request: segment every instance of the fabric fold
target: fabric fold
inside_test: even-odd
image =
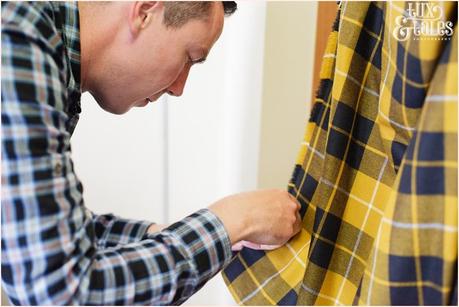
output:
[[[416,8],[408,2],[342,2],[322,60],[320,83],[288,190],[302,204],[303,230],[286,245],[273,251],[255,251],[244,248],[232,261],[223,273],[224,279],[237,303],[243,305],[351,305],[451,304],[457,277],[457,140],[457,2],[427,2],[434,16],[414,14]],[[418,23],[432,24],[433,17],[452,27],[452,33],[444,32],[435,36],[416,32]]]

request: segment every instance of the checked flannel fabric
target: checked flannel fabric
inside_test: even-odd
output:
[[[283,247],[272,251],[257,251],[244,248],[224,271],[223,277],[238,305],[380,305],[457,304],[457,31],[457,2],[430,3],[443,11],[442,20],[453,22],[454,34],[450,37],[429,37],[425,35],[398,41],[394,35],[398,17],[407,12],[408,2],[342,2],[326,47],[320,74],[321,80],[305,135],[288,189],[301,202],[302,231]]]
[[[152,222],[124,219],[111,214],[97,215],[85,208],[82,184],[75,173],[71,156],[70,139],[80,112],[80,47],[79,12],[76,2],[2,2],[2,33],[1,106],[2,122],[1,267],[2,286],[13,305],[166,305],[182,303],[231,260],[231,243],[221,221],[209,210],[203,209],[168,227],[159,233],[150,234],[146,232]]]

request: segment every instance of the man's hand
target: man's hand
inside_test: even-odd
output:
[[[294,235],[300,231],[301,227],[301,219],[299,213],[300,206],[296,199],[287,192],[283,190],[272,189],[274,190],[263,190],[232,195],[224,198],[211,205],[209,209],[221,219],[229,235],[232,245],[242,240],[249,241],[256,244],[271,245],[283,245]]]

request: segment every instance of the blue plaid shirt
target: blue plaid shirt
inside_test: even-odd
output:
[[[2,2],[2,93],[2,196],[1,211],[2,285],[12,303],[29,305],[94,304],[98,305],[139,304],[178,304],[184,301],[227,264],[232,255],[230,241],[221,221],[207,209],[201,210],[155,234],[145,233],[151,222],[121,219],[113,215],[95,215],[84,206],[82,185],[75,174],[71,157],[70,138],[78,119],[80,108],[80,64],[79,15],[76,3],[14,2]]]

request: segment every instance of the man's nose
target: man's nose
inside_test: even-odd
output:
[[[189,73],[190,67],[185,67],[176,80],[167,88],[167,92],[168,94],[173,96],[177,96],[177,97],[182,95]]]

